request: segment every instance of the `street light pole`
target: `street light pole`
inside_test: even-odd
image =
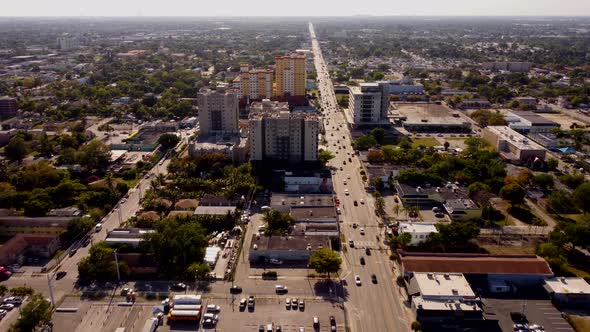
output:
[[[119,283],[121,278],[120,276],[120,272],[118,262],[117,252],[115,249],[114,254],[114,256],[116,265],[117,275],[117,276]]]
[[[46,276],[47,276],[48,284],[49,293],[51,301],[52,306],[55,306],[55,304],[53,292],[51,284],[51,280],[49,272]]]

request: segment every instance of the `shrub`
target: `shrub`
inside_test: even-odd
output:
[[[262,278],[265,279],[275,279],[279,276],[278,275],[276,271],[267,271],[262,273]]]

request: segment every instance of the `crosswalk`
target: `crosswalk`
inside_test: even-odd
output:
[[[286,332],[290,331],[294,331],[298,332],[300,327],[303,326],[305,329],[305,331],[330,331],[330,326],[325,324],[321,325],[319,329],[314,329],[313,326],[309,325],[308,326],[304,325],[285,324],[275,323],[275,326],[281,325],[281,330]],[[244,324],[244,331],[259,331],[260,325],[252,324]],[[345,326],[342,324],[336,324],[337,331],[345,331]],[[223,330],[218,328],[214,331],[220,332]],[[264,324],[265,329],[267,324]]]

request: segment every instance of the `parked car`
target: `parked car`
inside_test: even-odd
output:
[[[68,273],[65,271],[60,271],[56,273],[56,280],[59,280],[63,278]]]
[[[248,308],[250,309],[254,309],[255,305],[255,300],[253,296],[250,296],[248,300]]]
[[[305,308],[305,301],[303,299],[299,299],[298,305],[299,303],[299,308],[300,310],[304,310]]]
[[[187,285],[183,283],[176,283],[172,285],[172,288],[176,290],[185,290],[187,289]]]
[[[291,309],[291,299],[289,298],[288,297],[285,301],[285,305],[287,310]]]
[[[219,313],[221,309],[220,305],[210,304],[206,306],[207,313]]]
[[[247,300],[246,298],[242,298],[240,301],[239,306],[240,311],[246,310],[245,309],[247,305]]]
[[[288,292],[288,290],[287,286],[281,285],[276,285],[275,288],[276,293],[279,294],[284,294]]]
[[[3,302],[4,304],[8,303],[9,304],[20,305],[22,303],[22,299],[19,297],[12,296],[4,299]]]
[[[313,327],[317,329],[318,327],[319,329],[319,318],[316,316],[314,316],[313,319]]]
[[[330,331],[333,332],[337,331],[336,323],[335,318],[334,316],[330,316],[329,318],[330,324]]]
[[[1,305],[0,306],[0,310],[10,311],[15,308],[14,304],[6,303]]]
[[[295,297],[295,299],[293,299],[291,303],[292,309],[297,309],[298,307],[298,301]]]

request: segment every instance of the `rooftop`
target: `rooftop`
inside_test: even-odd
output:
[[[459,273],[414,273],[414,275],[410,282],[410,288],[415,287],[415,290],[418,291],[423,298],[427,299],[431,297],[460,298],[476,298],[475,294],[463,274]]]
[[[448,254],[407,252],[399,251],[400,258],[404,272],[428,272],[451,273],[478,274],[526,274],[552,276],[553,272],[546,261],[540,257],[535,255],[501,255],[479,254]]]
[[[468,125],[468,123],[443,105],[433,104],[396,104],[397,110],[393,113],[399,113],[399,116],[406,119],[404,123],[407,124],[434,125]]]
[[[273,192],[271,199],[271,206],[289,206],[296,207],[294,206],[305,207],[313,206],[316,207],[334,207],[334,202],[333,195],[329,194],[308,194],[304,195],[274,194]]]
[[[460,198],[458,199],[450,199],[443,203],[447,209],[451,211],[456,210],[475,210],[479,209],[479,208],[475,202],[468,198]]]
[[[457,301],[450,301],[452,302],[444,301],[438,301],[426,300],[420,296],[412,298],[413,305],[420,310],[434,310],[438,311],[447,310],[456,312],[457,311],[483,311],[476,303],[468,303]]]
[[[194,214],[195,215],[225,215],[228,213],[235,213],[237,208],[234,206],[200,206],[195,209]]]
[[[336,212],[333,206],[328,207],[292,207],[290,211],[290,215],[296,220],[309,220],[318,219],[333,218],[337,218]]]
[[[436,186],[426,183],[420,185],[416,185],[407,183],[401,183],[397,180],[396,184],[396,188],[402,198],[406,198],[414,196],[428,196],[432,199],[441,202],[456,199],[467,198],[467,192],[466,188],[456,183],[447,182],[445,185],[440,186]]]
[[[584,279],[580,278],[573,277],[571,278],[560,277],[556,278],[545,280],[546,287],[551,293],[557,293],[586,294],[590,296],[590,285]]]
[[[433,223],[420,222],[399,222],[399,232],[402,233],[437,233],[438,231],[437,229]]]
[[[487,130],[497,135],[501,139],[506,141],[521,150],[545,150],[542,146],[531,140],[507,126],[488,126],[483,130]]]
[[[57,216],[53,217],[36,217],[14,216],[0,216],[0,227],[60,227],[64,228],[67,227],[68,223],[76,217],[61,217]]]
[[[277,236],[267,236],[254,234],[252,238],[251,249],[249,250],[275,250],[290,251],[313,250],[317,250],[323,248],[330,248],[330,241],[328,236],[316,236],[318,235],[310,236],[301,235]],[[254,245],[256,245],[257,249],[254,249]]]
[[[528,111],[513,111],[512,114],[528,121],[534,126],[552,126],[559,127],[559,124],[544,117],[536,113]]]

